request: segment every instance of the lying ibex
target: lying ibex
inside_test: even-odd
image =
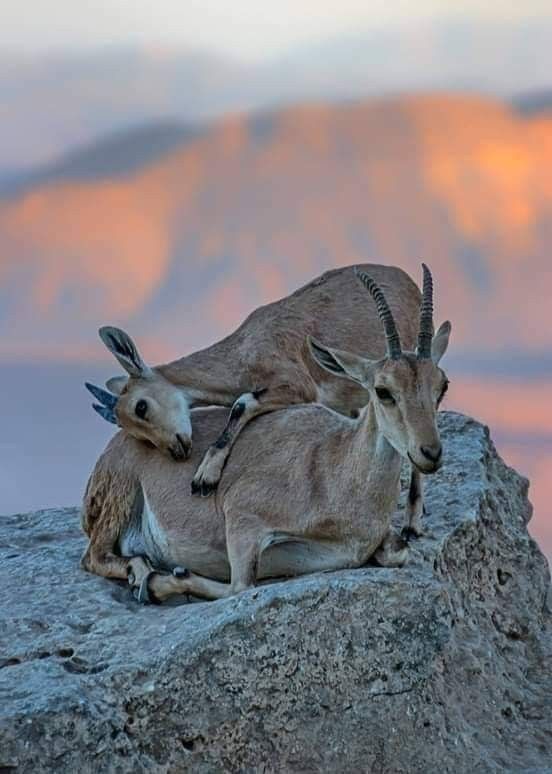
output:
[[[89,481],[83,506],[83,526],[91,541],[82,561],[85,569],[104,576],[129,579],[141,600],[161,601],[174,594],[190,594],[211,599],[224,597],[250,587],[258,579],[361,566],[373,555],[383,565],[401,565],[407,556],[406,545],[391,532],[391,520],[397,504],[402,456],[430,473],[439,469],[442,458],[436,415],[448,381],[438,364],[448,345],[449,325],[442,326],[433,339],[431,277],[426,268],[417,352],[404,351],[389,307],[380,288],[362,272],[359,276],[374,298],[384,328],[387,351],[383,359],[373,360],[328,347],[309,337],[309,350],[321,368],[367,390],[371,399],[358,418],[348,418],[318,404],[288,407],[257,419],[242,433],[228,462],[215,498],[195,499],[189,494],[194,458],[181,466],[119,432],[100,458]],[[204,446],[214,440],[225,411],[217,408],[193,411],[193,422]],[[194,450],[194,457],[202,453],[201,447]],[[153,571],[152,565],[169,572]]]
[[[115,396],[91,385],[87,385],[102,405],[94,406],[103,417],[117,424],[137,439],[148,441],[175,459],[187,459],[191,450],[191,407],[211,405],[233,406],[224,431],[208,449],[192,481],[192,491],[206,495],[215,490],[234,442],[247,423],[256,416],[293,404],[319,402],[351,417],[368,402],[368,394],[361,385],[323,370],[311,357],[306,341],[308,334],[330,346],[355,351],[373,360],[384,353],[384,341],[376,310],[362,298],[363,291],[351,266],[328,272],[289,296],[254,311],[234,333],[210,347],[168,364],[152,368],[145,364],[129,335],[117,328],[105,327],[100,330],[102,340],[129,375],[111,378],[106,384]],[[412,351],[415,347],[421,296],[418,288],[406,273],[395,267],[366,264],[356,268],[369,274],[383,289],[395,318],[399,334],[406,348]],[[421,480],[417,468],[413,468],[407,517],[411,533],[420,534],[422,505]],[[422,470],[434,461],[418,449],[413,464]]]

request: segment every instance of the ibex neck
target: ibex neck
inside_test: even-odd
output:
[[[358,460],[358,464],[366,467],[362,473],[367,481],[376,477],[380,480],[389,477],[390,482],[397,480],[400,474],[401,460],[399,453],[392,447],[379,428],[373,404],[370,402],[363,410],[356,429],[353,445],[353,456]]]
[[[164,365],[158,366],[155,370],[173,384],[185,390],[191,401],[192,405],[231,405],[239,395],[248,390],[248,375],[237,361],[222,347],[222,342]]]

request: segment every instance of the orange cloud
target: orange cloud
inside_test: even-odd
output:
[[[31,192],[20,201],[0,210],[0,226],[3,239],[16,246],[17,256],[16,268],[29,267],[31,272],[30,295],[37,312],[44,314],[54,306],[68,289],[83,294],[83,311],[92,296],[97,314],[122,318],[141,308],[149,296],[164,281],[169,259],[168,202],[162,188],[151,189],[145,184],[104,182],[96,185],[60,185]]]

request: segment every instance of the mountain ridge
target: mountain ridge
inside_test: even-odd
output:
[[[110,47],[29,59],[5,53],[0,59],[0,89],[7,109],[3,113],[0,167],[28,170],[39,164],[51,163],[62,152],[129,125],[147,123],[159,116],[173,116],[179,121],[193,122],[216,118],[227,112],[248,111],[306,101],[372,97],[411,90],[470,90],[502,95],[549,87],[548,74],[552,67],[552,21],[544,16],[524,23],[461,19],[366,29],[296,46],[261,62],[241,61],[207,52],[155,47]]]
[[[47,184],[71,181],[82,181],[115,177],[123,177],[146,166],[167,154],[173,149],[182,146],[206,130],[203,126],[166,119],[116,131],[65,153],[51,163],[26,172],[17,173],[15,170],[5,174],[4,180],[0,170],[0,197],[12,199],[20,196],[30,189]]]
[[[38,184],[16,199],[0,202],[0,233],[3,316],[0,327],[6,334],[15,325],[20,335],[3,337],[2,357],[20,348],[25,358],[53,340],[61,350],[78,349],[84,327],[66,328],[66,316],[75,314],[86,327],[109,320],[132,326],[136,333],[190,347],[220,337],[256,305],[279,298],[328,268],[373,260],[401,265],[417,278],[422,257],[432,266],[438,282],[438,302],[445,315],[455,318],[458,346],[480,352],[505,346],[536,352],[546,351],[547,291],[541,277],[547,273],[552,188],[545,170],[552,160],[552,119],[520,116],[504,102],[482,98],[438,94],[333,105],[313,104],[252,116],[234,115],[122,175]],[[531,320],[517,302],[520,287],[531,297]],[[184,309],[196,323],[182,332]],[[24,325],[38,314],[42,331]],[[470,307],[471,319],[461,313]],[[85,305],[79,298],[86,288]]]

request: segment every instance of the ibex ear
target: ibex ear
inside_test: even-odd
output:
[[[146,377],[151,374],[151,370],[143,361],[134,343],[128,334],[119,328],[109,326],[105,326],[99,329],[100,338],[109,350],[115,357],[121,365],[131,376],[138,377]]]
[[[446,320],[439,328],[432,340],[431,351],[432,360],[437,365],[445,353],[448,347],[451,330],[451,323]]]
[[[107,389],[115,395],[119,396],[128,382],[128,377],[124,376],[115,376],[107,380],[105,384],[106,384]]]
[[[351,379],[362,384],[366,381],[372,363],[367,359],[344,351],[328,348],[309,336],[307,339],[311,353],[314,359],[320,367],[333,374]]]

